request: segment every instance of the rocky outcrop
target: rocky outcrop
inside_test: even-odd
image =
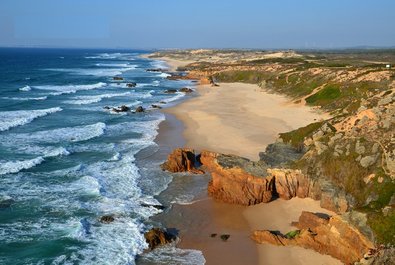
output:
[[[176,236],[169,233],[165,230],[160,228],[152,228],[152,229],[145,233],[144,236],[149,246],[150,250],[152,250],[157,247],[170,243],[176,239]]]
[[[354,228],[337,216],[330,217],[320,214],[316,214],[309,212],[302,212],[298,222],[294,225],[301,230],[291,232],[285,235],[266,230],[254,231],[251,238],[259,244],[266,243],[282,246],[298,246],[314,250],[320,253],[329,255],[340,260],[346,264],[352,264],[358,261],[375,246],[370,241],[356,229]]]
[[[273,177],[275,181],[275,188],[277,193],[279,197],[283,199],[288,200],[294,197],[305,198],[309,196],[310,186],[310,182],[308,178],[303,174],[302,174],[300,170],[282,169],[268,169],[267,171],[269,175]]]
[[[303,150],[298,150],[293,147],[289,144],[288,144],[281,142],[275,142],[277,143],[269,144],[266,149],[265,152],[260,152],[259,155],[260,159],[272,167],[280,167],[284,166],[288,163],[300,159],[303,155]]]
[[[204,174],[204,171],[196,168],[195,166],[197,163],[195,154],[193,149],[185,148],[176,148],[172,153],[168,155],[168,158],[166,162],[161,165],[161,168],[168,171],[173,173],[180,172],[190,172],[196,174]]]
[[[207,151],[202,151],[200,158],[201,163],[211,172],[212,178],[208,186],[208,191],[209,195],[221,201],[231,203],[246,205],[251,205],[272,200],[275,193],[274,190],[274,179],[270,177],[265,177],[266,173],[266,166],[255,162],[250,161],[247,159],[229,155],[223,155]]]
[[[122,77],[116,76],[112,78],[114,79],[113,80],[121,81],[124,80]]]

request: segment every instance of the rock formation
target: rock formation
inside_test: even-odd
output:
[[[166,162],[161,165],[161,168],[168,171],[173,173],[180,172],[190,172],[196,174],[204,174],[204,171],[196,168],[195,166],[196,162],[196,157],[193,149],[185,148],[176,148],[172,153],[168,155],[168,158]]]
[[[209,195],[221,201],[231,203],[246,205],[251,205],[272,200],[274,193],[274,179],[265,177],[265,165],[256,165],[247,159],[234,156],[228,156],[206,151],[202,151],[200,158],[201,163],[211,172],[212,178],[209,184],[208,189]],[[257,175],[262,174],[264,175],[257,176]]]
[[[330,217],[309,212],[302,212],[298,222],[294,224],[300,231],[284,235],[266,230],[262,230],[254,231],[252,235],[252,239],[261,244],[268,243],[280,246],[286,246],[293,245],[311,249],[323,254],[327,254],[342,261],[346,264],[352,264],[358,261],[375,246],[370,241],[356,229],[354,228],[337,216]]]
[[[152,229],[145,233],[144,236],[149,246],[150,250],[152,250],[157,247],[170,243],[176,239],[176,236],[173,235],[169,233],[165,230],[160,228],[152,228]]]

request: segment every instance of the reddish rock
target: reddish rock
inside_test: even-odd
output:
[[[329,217],[322,216],[308,212],[303,212],[300,217],[299,222],[295,224],[301,230],[300,233],[293,238],[287,238],[286,236],[266,230],[262,230],[254,231],[251,237],[258,243],[267,243],[282,246],[294,245],[314,250],[320,253],[329,255],[340,260],[346,264],[352,264],[358,261],[373,248],[373,244],[362,234],[348,223],[337,216]]]
[[[173,173],[180,172],[190,172],[196,174],[204,174],[204,171],[199,169],[195,168],[196,157],[193,149],[183,148],[177,148],[169,155],[167,161],[161,165],[161,168],[168,171]]]
[[[218,200],[225,202],[244,205],[252,205],[264,202],[267,202],[271,200],[274,194],[274,178],[255,176],[245,170],[237,165],[229,167],[218,164],[218,157],[223,155],[207,151],[202,151],[200,158],[201,163],[211,172],[212,178],[209,184],[208,189],[209,195]]]
[[[148,244],[150,249],[152,250],[157,247],[170,243],[175,240],[175,236],[170,234],[166,231],[160,228],[153,228],[144,234],[145,239]]]
[[[280,198],[287,200],[292,199],[290,198],[296,197],[303,198],[308,197],[309,193],[309,189],[310,183],[307,177],[303,174],[302,174],[300,170],[282,169],[268,169],[268,174],[272,176],[275,180],[275,184],[276,190]]]

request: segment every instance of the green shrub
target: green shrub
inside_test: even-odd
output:
[[[323,88],[323,89],[305,99],[308,104],[315,105],[326,105],[330,103],[341,96],[341,90],[340,90],[338,85],[328,85]]]

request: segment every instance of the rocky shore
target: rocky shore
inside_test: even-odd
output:
[[[257,62],[257,54],[239,53],[237,62],[226,55],[202,51],[196,55],[202,61],[179,67],[189,71],[188,78],[198,79],[203,84],[217,85],[217,81],[234,80],[236,74],[243,74],[242,82],[252,82],[295,98],[295,103],[315,105],[331,113],[331,117],[320,121],[315,121],[292,131],[280,133],[275,143],[267,145],[266,150],[259,154],[259,160],[253,160],[237,155],[226,154],[210,151],[202,151],[198,154],[191,148],[175,149],[161,168],[170,172],[187,172],[191,174],[209,173],[211,178],[207,188],[208,195],[218,201],[239,205],[248,206],[295,198],[310,198],[319,201],[321,207],[330,210],[333,214],[303,211],[300,216],[292,225],[297,229],[289,231],[276,231],[261,229],[252,231],[250,237],[259,244],[270,244],[278,246],[297,246],[310,249],[333,257],[346,264],[392,264],[394,260],[394,237],[395,179],[393,134],[395,121],[395,87],[393,72],[377,69],[371,72],[372,67],[352,66],[340,69],[316,65],[323,62],[317,59],[314,66],[306,66],[302,60],[307,56],[294,53],[286,53],[274,60],[266,54],[259,54],[261,61]],[[308,87],[310,83],[304,78],[308,76],[325,76],[324,84],[298,94],[285,90],[292,86],[300,87],[300,82]],[[158,56],[174,56],[172,60],[178,56],[177,52],[154,55]],[[343,88],[347,83],[348,89],[356,89],[354,94],[347,94]],[[299,83],[295,83],[292,74],[299,71]],[[187,57],[188,63],[196,56],[191,55]],[[247,60],[248,56],[255,56],[253,62]],[[361,88],[354,88],[354,84],[359,84]],[[203,62],[210,57],[211,62]],[[373,88],[365,91],[365,86]],[[328,82],[332,83],[331,88],[327,86]],[[277,81],[284,78],[284,83]],[[376,88],[378,82],[382,87]]]

